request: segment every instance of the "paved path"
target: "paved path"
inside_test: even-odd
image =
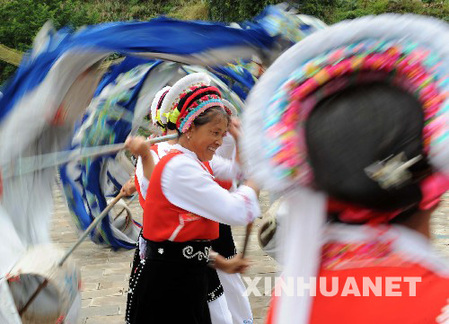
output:
[[[112,251],[111,249],[96,245],[87,240],[72,254],[81,269],[83,282],[82,295],[82,309],[80,323],[85,324],[107,324],[124,323],[124,316],[126,305],[126,295],[131,262],[134,251]],[[76,229],[60,191],[57,187],[55,193],[55,209],[52,226],[52,236],[55,243],[64,248],[70,247],[77,239]],[[257,220],[254,227],[253,234],[250,239],[248,254],[253,261],[253,265],[246,275],[250,278],[257,276],[268,277],[274,277],[276,270],[275,262],[260,250],[255,234],[260,224],[260,220]],[[449,257],[449,222],[447,218],[449,211],[449,201],[445,198],[445,203],[434,215],[432,222],[432,230],[435,235],[434,243],[441,252]],[[250,299],[256,324],[263,324],[269,300],[269,296],[251,296]],[[238,247],[242,246],[245,229],[241,227],[233,228],[235,241]],[[135,200],[131,206],[134,215],[141,215],[140,207]],[[264,212],[268,206],[268,200],[267,196],[261,196],[261,204]],[[257,285],[263,294],[263,280]]]

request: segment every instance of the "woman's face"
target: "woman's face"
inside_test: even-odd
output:
[[[208,123],[198,126],[193,125],[190,130],[186,133],[188,140],[189,144],[189,148],[195,153],[200,161],[210,161],[218,148],[222,144],[223,138],[226,134],[228,126],[228,120],[224,116],[220,114],[216,114]]]

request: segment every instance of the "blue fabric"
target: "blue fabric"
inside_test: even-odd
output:
[[[109,79],[109,86],[117,86],[117,76],[128,81],[137,79],[137,83],[128,89],[124,89],[111,97],[105,98],[99,98],[99,102],[93,111],[88,111],[84,117],[83,122],[76,128],[75,133],[83,126],[84,130],[80,143],[74,143],[71,148],[94,146],[108,144],[123,143],[131,131],[131,121],[121,117],[117,112],[124,111],[133,114],[141,87],[153,69],[160,64],[160,60],[142,65],[140,60],[126,60],[114,67]],[[104,171],[104,162],[110,158],[115,158],[115,153],[108,156],[102,156],[77,162],[76,166],[80,174],[69,174],[65,165],[60,168],[61,177],[70,210],[76,222],[82,230],[85,230],[99,213],[107,207],[106,197],[101,187],[101,175]],[[107,217],[102,220],[101,226],[91,232],[91,240],[97,243],[104,243],[115,249],[122,248],[132,249],[135,245],[116,238],[111,230],[110,221]],[[109,180],[113,182],[118,191],[122,185],[109,173]],[[88,118],[91,114],[95,115],[95,123],[86,125],[85,123],[93,121]],[[148,72],[142,73],[148,67]],[[76,188],[83,188],[81,192]],[[111,80],[114,74],[116,77]]]
[[[211,49],[229,50],[237,46],[255,47],[261,49],[268,49],[274,41],[261,27],[257,26],[249,30],[236,29],[217,24],[202,22],[190,22],[164,18],[158,18],[147,22],[118,22],[89,26],[75,33],[71,29],[65,28],[53,34],[49,35],[46,49],[37,54],[36,57],[31,57],[31,53],[27,53],[15,75],[4,90],[4,95],[0,102],[0,121],[26,93],[32,90],[41,83],[54,63],[65,53],[72,50],[79,50],[114,52],[126,55],[146,52],[182,55],[188,55],[205,52]]]
[[[214,67],[213,69],[215,73],[214,74],[227,84],[229,88],[235,92],[244,102],[249,92],[255,84],[255,79],[253,75],[242,65],[236,65],[232,66],[228,66]]]
[[[104,87],[112,82],[122,73],[128,71],[137,66],[142,64],[156,62],[155,60],[150,60],[131,56],[127,57],[119,64],[112,66],[108,72],[104,74],[94,94],[94,98],[95,97],[100,94]],[[161,62],[163,61],[158,61]]]

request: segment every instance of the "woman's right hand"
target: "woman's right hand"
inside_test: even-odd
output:
[[[145,138],[140,136],[139,137],[135,137],[129,136],[125,142],[125,148],[129,150],[132,154],[136,156],[140,156],[142,160],[143,172],[146,179],[151,179],[152,172],[155,166],[150,149],[150,144]]]
[[[236,142],[237,143],[238,143],[241,136],[241,124],[238,118],[232,117],[230,122],[228,131],[234,138]]]
[[[142,157],[146,156],[151,153],[150,152],[150,146],[149,144],[144,137],[139,136],[135,137],[131,136],[126,139],[125,144],[125,148],[130,151],[133,155],[138,156],[142,156]]]

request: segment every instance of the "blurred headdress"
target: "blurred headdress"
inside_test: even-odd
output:
[[[167,118],[161,114],[161,109],[162,103],[164,100],[167,94],[171,88],[170,86],[166,86],[157,92],[155,96],[151,105],[151,115],[152,123],[164,129],[166,128]]]

